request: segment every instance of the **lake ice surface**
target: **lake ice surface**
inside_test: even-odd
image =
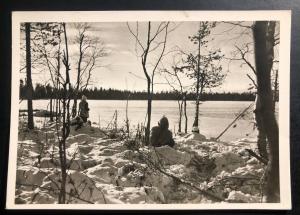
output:
[[[205,101],[200,104],[199,108],[200,114],[199,119],[200,133],[204,135],[208,138],[213,137],[217,137],[236,116],[248,106],[252,103],[251,102],[245,101]],[[126,104],[126,100],[88,100],[90,111],[89,113],[91,122],[98,125],[99,119],[100,117],[100,127],[106,127],[110,123],[116,109],[118,112],[118,126],[125,126]],[[154,100],[152,103],[152,117],[151,126],[157,125],[160,118],[164,115],[169,119],[170,128],[173,132],[178,130],[178,105],[177,101],[168,101]],[[237,121],[235,127],[231,127],[222,137],[221,140],[226,141],[232,141],[247,136],[251,138],[256,136],[256,132],[253,128],[253,115],[251,108],[248,115]],[[147,106],[147,100],[130,100],[128,103],[128,115],[131,128],[135,128],[138,123],[142,123],[145,121]],[[187,101],[188,128],[188,132],[191,132],[193,121],[195,114],[195,101]],[[47,109],[50,100],[33,100],[33,109]],[[27,101],[22,101],[20,105],[20,109],[27,109]],[[182,129],[184,131],[184,118],[183,116]]]

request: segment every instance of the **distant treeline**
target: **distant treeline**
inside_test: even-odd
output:
[[[87,96],[88,99],[93,100],[126,100],[127,98],[130,100],[147,100],[147,92],[143,91],[130,91],[113,89],[109,88],[109,89],[98,88],[88,88],[78,95],[80,96],[83,94]],[[236,93],[225,92],[221,93],[204,93],[201,99],[203,101],[207,100],[218,101],[254,101],[255,97],[255,94],[246,92],[242,93]],[[45,85],[37,84],[33,91],[33,99],[47,99],[54,98],[62,96],[62,90],[58,90],[53,88],[49,85],[43,86]],[[153,94],[153,100],[177,100],[179,96],[177,92],[171,91],[161,91]],[[26,99],[26,86],[20,84],[20,99]],[[195,100],[195,93],[188,93],[186,96],[187,100]],[[70,89],[70,93],[75,96],[73,89]]]

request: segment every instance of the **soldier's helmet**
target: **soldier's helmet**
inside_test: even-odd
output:
[[[163,129],[168,129],[169,127],[169,123],[167,117],[163,116],[158,123],[159,127]]]
[[[87,97],[84,95],[82,95],[82,100],[85,101],[87,100]]]

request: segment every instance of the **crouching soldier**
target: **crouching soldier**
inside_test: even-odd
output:
[[[164,116],[163,116],[158,123],[158,126],[156,126],[152,127],[151,131],[150,140],[150,145],[155,146],[153,147],[158,147],[166,145],[173,147],[175,144],[174,139],[173,141],[172,132],[167,128],[169,128],[169,124],[168,119]]]

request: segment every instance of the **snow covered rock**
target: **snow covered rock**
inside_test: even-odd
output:
[[[165,194],[169,194],[171,191],[171,187],[174,182],[173,179],[163,174],[156,172],[146,172],[145,174],[145,178],[143,182],[144,185],[147,186],[151,186],[156,187]]]
[[[56,159],[54,159],[48,157],[42,158],[39,163],[37,160],[34,164],[34,165],[39,167],[42,168],[54,168],[58,167],[59,163],[60,162]]]
[[[116,149],[112,149],[108,148],[110,149],[105,149],[100,152],[99,155],[100,156],[111,156],[119,152],[120,151],[114,150]]]
[[[135,156],[135,155],[134,151],[130,150],[126,150],[118,154],[118,157],[129,160],[132,160]]]
[[[93,159],[86,159],[81,161],[81,165],[83,169],[87,169],[95,166],[99,163],[95,160]]]
[[[47,191],[37,188],[32,191],[33,192],[24,191],[20,193],[16,196],[15,203],[18,204],[51,204],[55,203],[57,199],[56,199],[52,196]]]
[[[156,202],[162,203],[166,203],[166,201],[164,195],[160,190],[155,187],[144,187],[145,191],[147,195],[147,203],[158,203]]]
[[[147,203],[148,198],[149,198],[146,192],[145,193],[145,189],[138,187],[127,187],[116,189],[114,188],[116,187],[111,187],[111,189],[107,189],[106,192],[110,199],[115,199],[114,202],[116,202],[128,204],[128,203],[135,204],[143,204]]]
[[[132,171],[136,170],[135,169],[134,165],[131,163],[127,163],[129,164],[126,164],[118,169],[118,176],[122,176],[126,175]]]
[[[255,196],[248,194],[244,194],[243,192],[239,191],[231,191],[228,196],[226,200],[230,202],[238,202],[255,203],[259,203],[261,198],[259,196]]]
[[[140,187],[144,185],[145,177],[145,172],[141,168],[136,166],[132,164],[126,164],[126,165],[118,169],[118,173],[116,179],[116,185],[126,187]]]
[[[91,139],[90,135],[86,134],[76,134],[76,135],[68,137],[67,141],[66,141],[68,146],[69,145],[70,145],[76,142],[79,143],[81,143],[86,142],[86,141]]]
[[[191,134],[181,134],[175,137],[176,144],[174,148],[164,146],[155,148],[141,145],[134,145],[138,142],[133,141],[128,145],[125,140],[106,138],[95,128],[87,127],[76,131],[72,130],[70,136],[67,140],[67,179],[66,190],[68,203],[113,203],[124,204],[133,203],[137,204],[156,203],[199,203],[211,201],[202,195],[180,182],[180,180],[186,181],[202,189],[209,190],[215,194],[220,196],[228,202],[258,202],[260,193],[259,187],[260,179],[263,174],[264,166],[256,160],[249,157],[245,150],[241,151],[247,143],[243,141],[234,143],[218,142],[214,140],[207,140],[203,135],[195,133]],[[41,188],[29,186],[17,186],[16,193],[16,203],[57,203],[59,188],[61,182],[58,147],[49,140],[47,143],[38,140],[45,137],[45,133],[49,131],[45,129],[38,132],[29,132],[24,141],[19,141],[18,156],[17,183],[35,184]],[[174,175],[179,181],[165,174]],[[49,158],[49,154],[53,156],[53,161]],[[69,202],[69,195],[73,196]],[[41,154],[41,145],[44,150]],[[41,159],[37,162],[41,155]]]
[[[203,135],[199,133],[193,133],[184,139],[184,143],[189,145],[193,145],[198,142],[198,143],[206,140],[206,137]]]
[[[82,165],[82,160],[78,158],[74,158],[76,159],[68,159],[67,162],[67,169],[80,171],[85,169],[84,168]]]
[[[215,175],[217,175],[223,171],[230,172],[231,172],[238,168],[245,165],[245,162],[243,158],[242,158],[237,154],[230,152],[225,152],[223,153],[217,153],[212,156],[214,159],[215,164],[216,166],[212,173]]]
[[[92,178],[97,181],[101,182],[102,183],[116,183],[114,182],[116,175],[117,177],[117,168],[107,163],[105,164],[100,164],[86,170],[86,175]]]
[[[87,145],[80,144],[82,145],[78,145],[79,152],[83,154],[88,154],[93,148],[93,146]]]
[[[120,158],[116,158],[114,162],[114,167],[115,165],[118,169],[119,168],[129,163],[131,161],[129,161],[125,159]]]
[[[247,161],[247,164],[257,164],[260,162],[255,158],[254,157],[250,159]]]
[[[34,167],[25,166],[21,166],[17,168],[16,181],[17,184],[23,184],[34,185],[38,185],[38,186],[42,184],[44,178],[48,172],[46,170],[42,172],[38,168]]]
[[[66,198],[69,204],[70,203],[87,203],[91,202],[95,203],[104,204],[105,202],[105,196],[102,190],[96,186],[96,185],[95,181],[83,173],[76,171],[69,171],[66,182],[66,192],[67,196]],[[51,190],[51,189],[56,190],[58,185],[60,188],[60,179],[59,174],[55,173],[51,175],[50,175],[44,180],[42,186],[40,187],[44,187]]]
[[[152,160],[153,160],[160,163],[161,162],[162,162],[167,165],[181,164],[186,165],[190,162],[193,156],[194,155],[189,154],[185,152],[181,152],[175,149],[168,146],[164,146],[160,147],[154,148],[150,155],[151,155]]]
[[[34,204],[52,204],[56,202],[57,200],[46,191],[44,189],[44,191],[38,188],[36,188],[32,194],[31,201]]]
[[[91,202],[104,203],[105,201],[105,197],[103,193],[95,184],[89,177],[82,173],[75,171],[69,175],[70,180],[71,184],[70,182],[67,187],[67,191],[69,190],[70,193],[75,190],[76,192],[80,193],[80,198],[87,200]],[[71,203],[77,203],[75,202],[79,200],[75,198],[71,198],[73,199]]]
[[[199,133],[193,133],[192,138],[193,136],[193,140],[201,141],[206,140],[206,137],[203,135]]]

